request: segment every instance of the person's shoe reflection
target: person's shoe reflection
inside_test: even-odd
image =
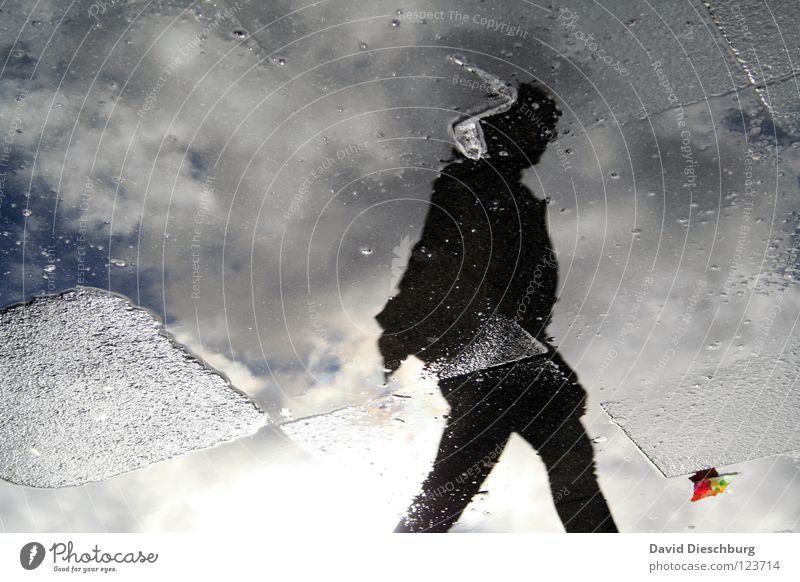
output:
[[[592,445],[581,422],[586,394],[568,365],[547,342],[546,329],[556,297],[557,263],[547,231],[545,202],[535,197],[522,183],[522,171],[535,164],[555,134],[555,125],[560,114],[551,98],[538,88],[524,83],[519,89],[517,103],[508,111],[482,120],[489,160],[461,160],[447,165],[435,182],[430,209],[420,241],[415,246],[398,291],[376,318],[385,331],[378,342],[388,373],[392,373],[408,355],[415,355],[429,365],[458,355],[494,313],[514,320],[550,350],[547,354],[511,364],[441,380],[438,385],[451,408],[434,467],[395,532],[446,532],[458,519],[496,463],[511,434],[517,432],[535,448],[547,467],[555,506],[567,532],[614,532],[617,528],[596,480]]]

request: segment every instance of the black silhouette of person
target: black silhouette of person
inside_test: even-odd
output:
[[[439,388],[451,407],[432,471],[397,528],[397,532],[445,532],[457,521],[491,470],[512,433],[517,433],[533,446],[546,465],[555,506],[567,532],[616,532],[615,524],[596,479],[592,445],[579,419],[584,413],[586,393],[575,374],[548,341],[546,330],[556,298],[558,268],[546,225],[546,202],[535,197],[522,183],[522,172],[535,164],[553,137],[560,112],[546,92],[531,84],[521,84],[512,108],[481,120],[489,156],[478,159],[460,158],[446,165],[434,183],[431,205],[420,241],[414,247],[398,291],[376,318],[384,331],[378,342],[388,377],[411,354],[430,364],[453,358],[475,339],[491,317],[499,315],[520,325],[547,348],[547,354],[440,380]]]

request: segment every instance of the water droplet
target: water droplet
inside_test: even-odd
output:
[[[56,265],[54,264],[48,264],[43,268],[44,272],[51,273],[55,271],[56,269]]]
[[[362,42],[359,44],[359,48],[362,50],[367,50],[368,46],[366,43]]]
[[[236,30],[232,32],[234,37],[239,39],[243,39],[247,37],[247,35],[246,31],[242,30]]]
[[[619,179],[620,175],[618,172],[614,171],[613,170],[610,174],[610,178],[613,179]]]
[[[368,247],[363,247],[360,249],[360,253],[363,255],[367,256],[372,254],[374,250]]]
[[[390,24],[392,26],[390,27],[396,28],[400,26],[400,21],[396,19],[393,19]]]
[[[271,61],[273,64],[277,64],[279,66],[285,66],[286,62],[285,58],[281,57],[277,57],[273,56],[272,58],[271,56]]]
[[[603,436],[599,436],[592,439],[593,444],[594,443],[604,443],[608,441],[607,437]]]
[[[28,217],[32,215],[32,211],[29,210],[29,209],[25,209],[22,211],[22,215],[26,217]]]
[[[113,258],[109,260],[110,264],[116,266],[121,267],[125,267],[127,263],[123,260],[117,259],[113,259]]]

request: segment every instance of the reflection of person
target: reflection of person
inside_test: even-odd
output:
[[[549,349],[545,355],[439,381],[439,386],[451,408],[434,467],[396,531],[429,532],[447,531],[479,490],[513,431],[519,434],[535,448],[547,467],[555,506],[567,531],[617,531],[596,479],[592,446],[579,419],[584,413],[585,393],[573,372],[547,340],[545,331],[556,299],[557,265],[547,230],[545,202],[536,198],[521,182],[522,172],[536,162],[553,136],[559,113],[552,99],[537,87],[525,84],[519,88],[517,101],[510,110],[482,120],[489,159],[466,159],[448,164],[434,183],[431,207],[420,240],[415,246],[397,293],[376,318],[384,330],[378,343],[388,372],[393,372],[407,356],[414,355],[429,364],[456,356],[475,336],[490,316],[498,314],[514,320]]]

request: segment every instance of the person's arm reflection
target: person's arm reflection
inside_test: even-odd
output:
[[[431,206],[421,238],[414,249],[397,293],[376,318],[384,330],[378,344],[388,373],[393,373],[410,354],[429,364],[455,355],[474,339],[489,317],[498,313],[517,322],[550,350],[547,355],[439,381],[439,386],[451,409],[434,466],[396,531],[447,531],[463,512],[494,465],[513,431],[519,434],[535,448],[547,466],[554,502],[567,531],[617,531],[596,479],[592,446],[579,419],[583,414],[586,393],[559,354],[547,342],[546,329],[556,297],[557,263],[547,230],[545,202],[536,198],[521,182],[523,171],[537,162],[553,135],[560,112],[543,90],[528,84],[519,87],[517,103],[508,111],[482,120],[490,159],[457,161],[446,166],[434,184]]]

